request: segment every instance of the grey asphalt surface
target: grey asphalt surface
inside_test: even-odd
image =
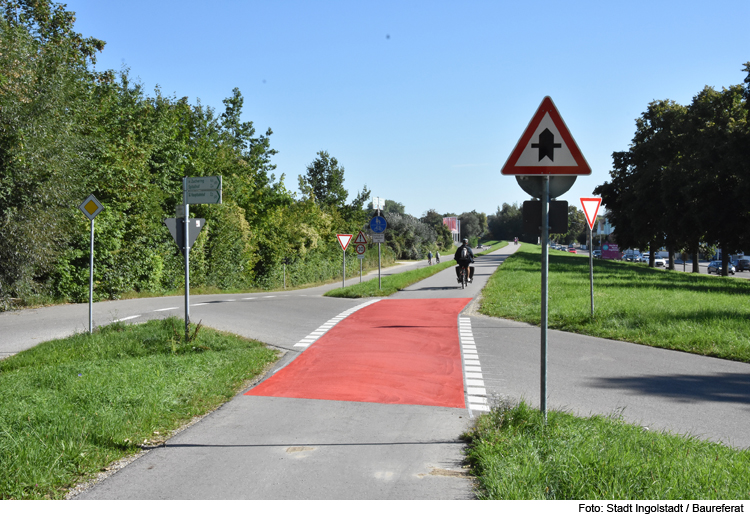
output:
[[[414,406],[239,396],[196,424],[76,498],[83,499],[150,498],[337,498],[462,499],[472,497],[472,483],[462,475],[463,445],[457,440],[470,424],[468,410]],[[549,330],[548,408],[567,410],[585,416],[593,414],[620,414],[627,420],[654,429],[685,433],[743,448],[750,447],[750,365],[695,355]],[[514,247],[510,245],[497,253],[477,258],[474,284],[462,292],[451,268],[395,294],[393,298],[475,297],[461,315],[469,316],[489,398],[525,399],[534,406],[539,406],[540,362],[540,329],[527,324],[480,316],[478,294],[488,277]],[[340,286],[335,284],[312,289],[256,294],[191,297],[193,321],[261,340],[285,352],[278,369],[300,354],[292,345],[331,317],[366,300],[322,298],[323,291]],[[0,315],[3,350],[69,333],[72,320],[83,330],[87,321],[87,305],[75,305]],[[139,315],[132,322],[170,314],[183,317],[182,297],[99,303],[100,317],[118,318]],[[423,262],[391,270],[395,271],[427,265]],[[170,306],[174,311],[154,312]]]

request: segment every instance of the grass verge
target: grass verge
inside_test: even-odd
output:
[[[380,280],[382,288],[379,288],[377,278],[350,286],[339,288],[326,292],[324,296],[351,298],[356,298],[388,296],[413,284],[429,277],[447,268],[455,266],[455,262],[451,259],[438,264],[383,277]],[[488,249],[475,254],[476,256],[487,254],[507,245],[509,242],[500,242],[493,245]]]
[[[193,339],[184,343],[184,327],[179,319],[171,318],[138,325],[114,324],[97,329],[93,334],[80,334],[64,339],[45,343],[0,361],[0,499],[62,498],[70,487],[96,473],[114,461],[140,451],[140,445],[158,442],[194,417],[204,414],[234,396],[249,380],[263,372],[264,368],[276,359],[276,354],[260,343],[207,328],[193,327]]]
[[[579,418],[563,412],[549,412],[546,427],[541,413],[522,402],[516,405],[502,404],[478,418],[474,428],[465,436],[470,443],[467,456],[478,479],[478,497],[484,499],[633,500],[750,500],[750,451],[740,451],[721,445],[684,436],[653,432],[638,426],[627,424],[617,417],[601,417]]]
[[[566,331],[746,362],[750,362],[750,304],[746,301],[750,295],[750,281],[739,278],[725,278],[649,268],[639,264],[598,259],[594,261],[594,318],[591,314],[588,256],[551,252],[549,259],[549,327]],[[524,244],[492,276],[484,289],[480,312],[486,315],[540,324],[540,299],[541,247]]]

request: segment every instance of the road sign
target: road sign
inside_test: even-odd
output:
[[[364,255],[366,251],[366,246],[363,244],[357,244],[355,249],[356,249],[357,256]]]
[[[370,226],[371,230],[375,233],[383,233],[387,227],[387,223],[384,217],[378,216],[374,216],[370,222]]]
[[[365,258],[365,255],[363,254],[359,254],[358,253],[357,258],[361,260]]]
[[[185,196],[187,204],[222,204],[222,193],[220,189],[219,191],[186,191]]]
[[[79,209],[85,214],[88,219],[93,221],[96,216],[103,210],[103,207],[93,194],[91,194],[79,205]]]
[[[385,237],[384,233],[376,233],[372,235],[372,242],[375,243],[385,243]]]
[[[601,198],[580,198],[581,203],[588,223],[591,230],[593,230],[596,221],[597,215],[601,202]]]
[[[185,228],[184,227],[184,218],[164,218],[164,223],[168,228],[179,249],[184,253],[185,252],[184,239]],[[190,218],[188,226],[188,247],[191,248],[205,223],[205,219],[199,218]]]
[[[547,96],[543,100],[501,171],[505,175],[589,175],[591,170],[554,104],[551,98]]]
[[[360,230],[354,241],[355,244],[366,244],[367,240],[363,232],[361,231]]]
[[[384,208],[385,204],[385,199],[379,198],[380,197],[377,197],[373,198],[373,208],[377,210],[381,210]]]
[[[193,177],[185,178],[185,190],[190,191],[211,191],[209,190],[217,191],[222,189],[222,181],[221,176],[211,176],[209,177]]]
[[[187,204],[222,204],[222,181],[221,176],[211,176],[209,177],[199,177],[183,178],[183,188]]]
[[[346,250],[351,240],[353,235],[349,234],[336,234],[337,238],[341,246],[344,251]]]

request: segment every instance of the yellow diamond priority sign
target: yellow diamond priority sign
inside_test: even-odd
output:
[[[103,209],[103,207],[93,194],[87,198],[79,205],[79,209],[86,215],[89,220],[93,220]]]

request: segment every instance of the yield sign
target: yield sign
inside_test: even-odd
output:
[[[357,236],[354,241],[355,244],[366,244],[367,242],[366,238],[363,232],[361,231],[360,230]]]
[[[344,251],[347,249],[348,245],[351,240],[353,235],[349,234],[336,234],[337,238],[341,246]]]
[[[551,98],[547,96],[543,100],[501,171],[505,175],[589,175],[592,171],[560,115]]]
[[[581,204],[583,208],[587,221],[591,230],[593,230],[594,225],[596,221],[597,215],[601,202],[601,198],[580,198]]]

